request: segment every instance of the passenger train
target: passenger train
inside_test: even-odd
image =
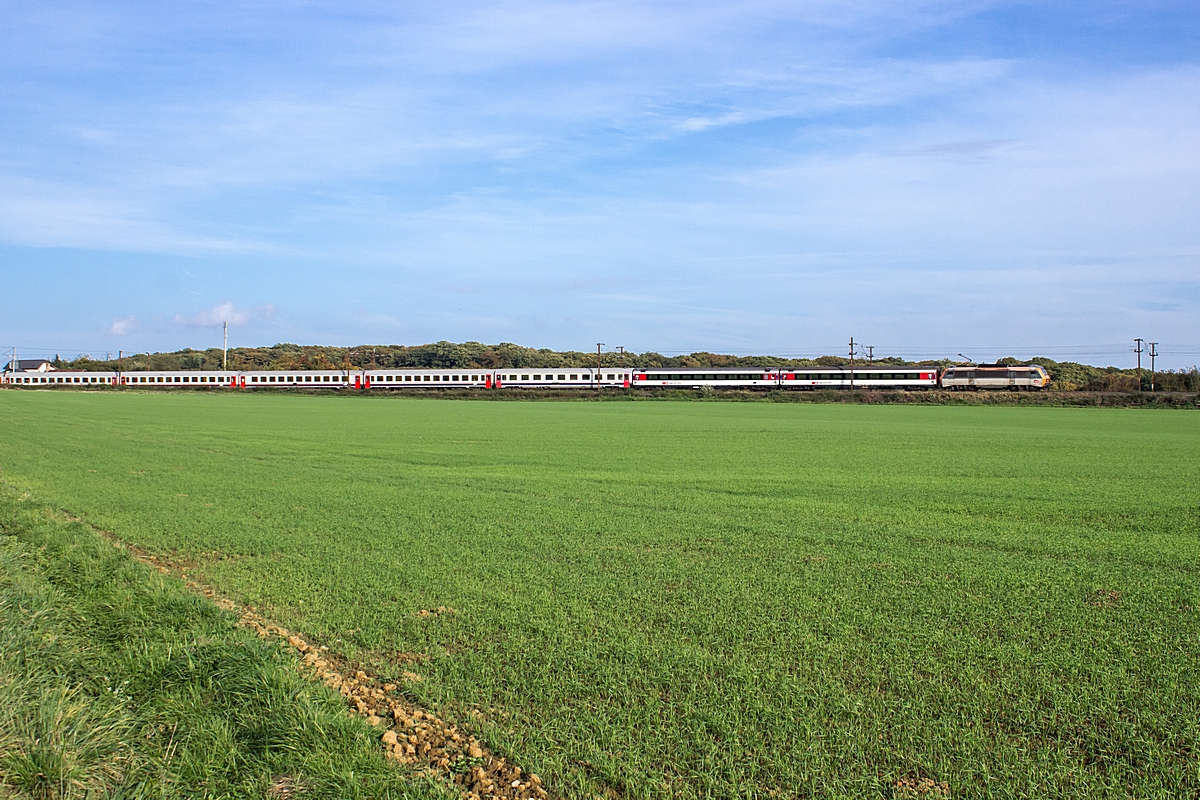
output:
[[[1049,384],[1049,374],[1038,365],[972,365],[947,368],[878,366],[789,368],[581,368],[427,369],[267,370],[92,372],[56,371],[7,373],[0,376],[0,385],[16,388],[97,388],[107,386],[148,389],[397,389],[500,388],[551,389],[680,388],[817,390],[822,389],[980,389],[1041,390]]]

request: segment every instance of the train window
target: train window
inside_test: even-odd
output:
[[[523,380],[529,380],[529,376],[527,375],[522,375],[520,379]],[[514,378],[517,376],[513,376]]]
[[[576,374],[569,374],[569,379],[573,381],[578,380],[578,375]]]

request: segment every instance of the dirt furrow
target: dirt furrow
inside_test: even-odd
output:
[[[107,539],[158,571],[181,579],[188,589],[209,599],[223,609],[237,615],[240,624],[256,632],[260,637],[276,639],[280,644],[292,648],[301,655],[301,668],[311,677],[340,693],[346,700],[350,712],[364,716],[370,724],[381,729],[380,742],[388,756],[416,772],[448,783],[470,800],[546,800],[557,796],[544,787],[540,778],[495,753],[474,736],[403,697],[396,684],[385,683],[321,646],[315,646],[299,633],[288,630],[262,617],[256,611],[238,604],[187,576],[187,570],[144,552],[100,531]],[[419,675],[404,673],[410,679],[419,680]]]

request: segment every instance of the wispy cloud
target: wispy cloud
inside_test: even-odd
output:
[[[110,327],[108,332],[110,336],[125,336],[136,330],[138,324],[135,316],[131,315],[124,317],[115,319]]]
[[[231,326],[243,326],[255,321],[264,321],[272,319],[276,313],[273,304],[268,304],[247,308],[236,308],[232,301],[226,301],[208,310],[204,310],[190,315],[176,314],[174,318],[174,323],[194,327],[220,327],[227,323]]]

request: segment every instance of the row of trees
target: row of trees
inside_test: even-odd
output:
[[[461,369],[587,367],[597,365],[597,353],[529,348],[510,343],[490,345],[477,342],[456,343],[443,341],[419,346],[383,345],[366,345],[348,348],[278,344],[271,347],[231,349],[228,354],[229,368],[237,370],[260,369],[367,369],[432,368]],[[736,356],[703,352],[677,356],[666,356],[653,352],[623,354],[607,352],[601,355],[602,366],[703,368],[712,367],[840,366],[849,363],[847,358],[835,356],[823,356],[811,359],[791,359],[768,356]],[[125,371],[221,369],[223,352],[218,348],[202,351],[187,349],[175,352],[134,354],[118,361],[103,361],[84,358],[71,362],[55,362],[61,368],[101,371],[120,368]],[[898,358],[875,359],[875,364],[902,366],[910,363]],[[930,367],[951,362],[921,362]]]
[[[270,347],[229,349],[227,366],[234,370],[400,369],[405,368],[470,369],[585,367],[597,365],[596,352],[539,350],[510,343],[490,345],[477,342],[456,343],[445,341],[417,346],[365,345],[349,348],[279,344]],[[840,356],[792,359],[763,356],[736,356],[704,352],[675,356],[649,352],[601,355],[603,366],[705,368],[846,366],[849,360]],[[187,349],[174,352],[136,354],[120,360],[101,361],[84,358],[73,361],[54,360],[58,368],[97,371],[213,370],[222,368],[222,350],[215,348],[202,351]],[[1131,391],[1138,387],[1136,370],[1033,358],[1029,362],[1006,357],[998,362],[1007,364],[1036,363],[1046,368],[1058,390]],[[1165,391],[1200,391],[1200,374],[1195,367],[1189,370],[1157,372],[1154,388]],[[950,359],[914,362],[894,357],[874,359],[874,365],[944,367],[954,365]],[[1150,387],[1150,373],[1143,370],[1142,389]]]

